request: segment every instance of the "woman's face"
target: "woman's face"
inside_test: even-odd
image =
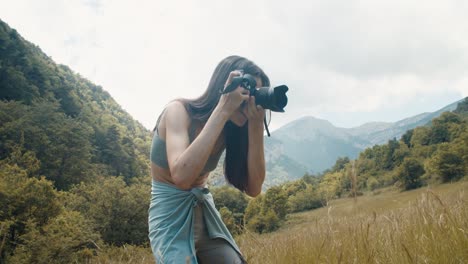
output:
[[[243,112],[244,108],[247,107],[247,102],[245,102],[231,115],[230,120],[231,121],[235,124],[240,127],[244,126],[247,121],[247,118]],[[261,87],[263,87],[263,85],[262,81],[260,77],[255,77],[256,81],[256,88]]]

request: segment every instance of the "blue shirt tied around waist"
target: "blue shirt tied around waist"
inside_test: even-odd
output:
[[[169,184],[153,180],[152,184],[151,201],[149,211],[149,236],[151,247],[157,263],[184,263],[188,260],[192,263],[197,263],[194,241],[194,208],[197,204],[201,204],[203,212],[203,216],[208,232],[209,238],[221,238],[226,240],[236,251],[243,260],[242,255],[233,238],[222,220],[218,211],[216,210],[212,196],[208,189],[199,187],[186,191]]]

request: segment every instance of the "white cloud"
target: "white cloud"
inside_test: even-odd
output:
[[[268,73],[273,84],[285,83],[290,86],[289,102],[286,113],[273,116],[272,127],[276,128],[303,115],[332,118],[331,123],[341,122],[337,115],[360,113],[364,116],[378,113],[394,119],[407,117],[393,114],[395,108],[411,108],[419,98],[453,98],[447,95],[468,96],[468,29],[467,4],[463,1],[370,1],[250,1],[189,1],[59,0],[39,1],[25,0],[3,1],[0,17],[27,39],[38,45],[57,62],[67,65],[106,90],[133,116],[148,128],[152,127],[158,115],[168,101],[177,97],[195,97],[203,92],[214,68],[221,59],[232,54],[242,55],[255,61]]]

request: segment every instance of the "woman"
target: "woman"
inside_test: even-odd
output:
[[[224,169],[227,181],[240,190],[253,197],[260,194],[265,175],[265,168],[263,138],[263,121],[265,114],[264,110],[255,104],[255,98],[249,95],[249,91],[240,86],[228,93],[220,93],[224,88],[229,85],[234,77],[247,73],[256,77],[257,87],[268,86],[270,81],[263,71],[251,61],[239,56],[230,56],[220,62],[213,73],[207,89],[203,95],[194,100],[178,99],[171,102],[161,114],[155,127],[151,151],[152,196],[149,211],[149,236],[153,253],[158,263],[240,263],[245,262],[236,244],[220,217],[219,213],[214,206],[213,198],[205,186],[210,171],[214,170],[224,149],[226,150]]]

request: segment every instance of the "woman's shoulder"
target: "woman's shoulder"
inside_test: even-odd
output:
[[[184,102],[182,102],[178,100],[173,100],[175,101],[172,101],[167,105],[165,110],[164,117],[166,123],[170,123],[174,122],[179,124],[180,125],[184,125],[188,126],[191,122],[191,119],[183,103]]]
[[[183,112],[188,115],[183,102],[182,102],[178,100],[174,100],[170,102],[165,106],[166,111],[174,111]]]

